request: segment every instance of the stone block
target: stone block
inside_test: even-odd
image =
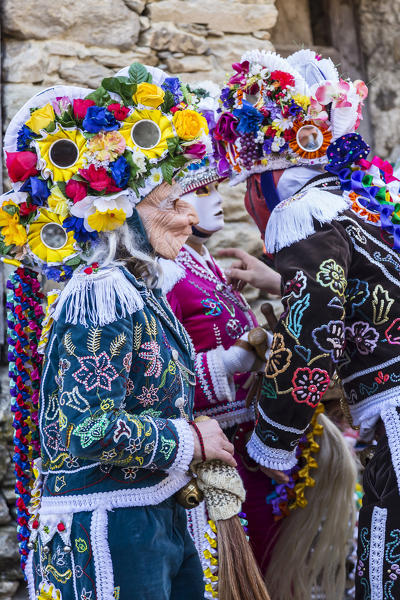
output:
[[[205,24],[214,29],[224,32],[251,33],[258,30],[273,28],[277,18],[277,11],[274,5],[274,0],[267,0],[261,4],[252,2],[244,3],[238,1],[218,0],[203,0],[199,2],[195,0],[160,0],[149,5],[149,13],[153,22],[162,21],[171,21],[175,23],[196,23]]]
[[[146,32],[145,37],[141,37],[141,42],[156,50],[167,50],[172,53],[175,52],[182,52],[185,54],[202,54],[207,51],[208,45],[203,37],[194,34],[190,32],[181,30],[173,24],[168,22],[157,22],[152,25],[151,29]]]
[[[0,600],[11,600],[18,589],[19,585],[20,585],[18,581],[10,581],[6,579],[7,580],[0,580]],[[27,594],[26,597],[27,599]]]
[[[146,6],[146,1],[144,0],[124,0],[125,5],[130,9],[139,14],[141,14],[144,10]]]
[[[211,71],[212,67],[211,61],[209,57],[202,55],[198,56],[192,55],[187,56],[183,56],[182,58],[177,58],[173,56],[166,59],[167,68],[170,73],[184,73],[188,72],[195,73],[206,71]],[[197,80],[199,77],[197,74]]]
[[[43,81],[43,75],[48,71],[48,61],[49,57],[43,42],[38,42],[32,41],[28,42],[24,42],[13,40],[9,40],[5,46],[3,69],[3,81],[17,83],[39,83]]]
[[[104,77],[109,77],[113,75],[115,71],[92,59],[87,59],[83,61],[78,61],[73,58],[67,57],[60,62],[58,73],[60,82],[92,88],[98,87]],[[52,77],[46,82],[47,84],[54,83],[54,78]]]
[[[227,34],[221,38],[208,38],[208,42],[211,54],[215,57],[215,63],[218,70],[222,75],[218,81],[222,85],[226,73],[232,70],[231,65],[239,60],[243,53],[250,50],[257,49],[268,51],[273,49],[271,42],[264,39],[257,39],[252,35]]]
[[[2,10],[4,33],[19,39],[44,39],[64,37],[70,40],[81,42],[86,39],[93,45],[130,49],[137,41],[140,29],[139,16],[126,5],[123,0],[104,1],[92,0],[71,0],[67,3],[57,3],[51,0],[37,0],[33,6],[31,0],[4,0]]]
[[[219,191],[224,199],[223,206],[225,221],[228,222],[239,221],[252,222],[244,206],[244,198],[246,190],[246,184],[242,183],[236,186],[231,186],[225,182],[219,185]]]
[[[254,256],[259,256],[262,252],[263,247],[259,232],[255,225],[251,223],[241,222],[227,222],[223,230],[214,234],[207,245],[209,246],[210,252],[215,254],[220,248],[237,247],[242,249]],[[231,260],[224,260],[224,265],[230,264]]]
[[[11,518],[9,510],[6,502],[3,496],[0,493],[0,525],[2,525],[10,522]]]

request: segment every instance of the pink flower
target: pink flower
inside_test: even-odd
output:
[[[245,61],[241,63],[236,63],[232,64],[232,68],[236,71],[236,74],[232,76],[228,82],[231,85],[238,84],[240,85],[245,83],[245,75],[247,75],[249,71],[249,61]]]
[[[104,191],[108,193],[116,192],[121,190],[121,188],[117,187],[111,177],[107,173],[106,169],[103,167],[96,168],[92,163],[88,169],[80,169],[79,173],[82,177],[88,181],[91,188],[99,192]]]
[[[69,97],[65,96],[61,97],[57,97],[54,101],[53,99],[52,104],[55,114],[58,116],[62,116],[64,112],[67,112],[71,106],[71,101]]]
[[[6,165],[10,179],[14,182],[23,181],[27,179],[28,177],[36,175],[38,171],[36,167],[37,158],[35,153],[28,151],[23,151],[19,152],[6,152]]]
[[[201,142],[196,142],[198,143],[193,144],[188,147],[185,148],[184,156],[189,159],[202,159],[206,154],[206,146],[205,144]]]
[[[312,407],[316,407],[325,392],[330,380],[327,371],[317,368],[311,369],[307,367],[296,369],[292,381],[293,386],[292,395],[295,401],[299,403],[305,403]]]
[[[95,388],[101,388],[111,392],[111,384],[118,376],[118,374],[110,361],[110,356],[104,351],[97,356],[91,356],[77,357],[81,367],[71,375],[78,382],[83,384],[87,392]]]
[[[117,103],[113,103],[108,106],[107,109],[108,110],[113,113],[115,118],[118,120],[123,121],[129,113],[129,109],[126,107]]]
[[[87,99],[74,99],[73,102],[73,109],[74,115],[76,119],[84,119],[85,116],[87,111],[90,106],[94,106],[96,104],[93,100]]]
[[[367,98],[368,94],[368,89],[365,83],[361,80],[355,80],[354,83],[357,93],[361,98],[363,100]]]
[[[345,108],[353,106],[347,99],[347,93],[350,89],[350,84],[342,79],[341,78],[339,82],[334,82],[328,81],[318,87],[315,93],[315,98],[320,104],[325,106],[333,102],[336,108]]]
[[[66,185],[65,192],[68,197],[73,200],[74,203],[78,202],[84,198],[87,194],[87,185],[83,182],[77,181],[71,178]]]

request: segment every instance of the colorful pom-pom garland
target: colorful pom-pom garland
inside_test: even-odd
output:
[[[14,414],[13,426],[15,431],[14,436],[14,469],[16,477],[15,491],[17,498],[16,504],[17,512],[17,535],[22,569],[24,569],[29,551],[29,504],[31,500],[31,490],[34,477],[31,464],[40,455],[40,448],[37,425],[40,376],[42,357],[37,351],[41,330],[43,311],[41,304],[43,297],[40,291],[40,284],[34,271],[25,267],[19,266],[7,282],[7,297],[8,353],[11,401],[11,409]]]

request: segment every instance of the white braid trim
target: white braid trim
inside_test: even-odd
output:
[[[144,305],[143,300],[139,292],[125,276],[118,267],[100,269],[97,273],[87,274],[82,271],[75,273],[62,292],[56,304],[54,312],[51,316],[57,321],[65,304],[67,305],[66,312],[66,322],[76,325],[78,322],[86,328],[91,324],[97,326],[103,326],[125,317],[143,309]],[[117,310],[117,299],[121,307]]]
[[[315,232],[314,219],[318,221],[321,225],[332,221],[341,213],[349,208],[351,203],[345,197],[315,188],[312,188],[304,192],[300,192],[280,203],[273,211],[268,222],[265,234],[265,243],[267,251],[273,254],[294,243],[307,238]]]
[[[384,423],[389,445],[393,467],[395,472],[398,486],[398,490],[400,490],[400,419],[398,411],[400,402],[398,398],[397,401],[387,403],[381,410],[381,417]]]
[[[296,453],[296,448],[292,451],[288,451],[267,446],[259,439],[255,433],[253,433],[247,445],[247,450],[251,458],[252,458],[259,464],[265,467],[280,470],[288,470],[297,464]]]
[[[29,600],[35,600],[36,598],[34,578],[33,565],[33,558],[34,552],[31,550],[29,553],[26,564],[25,571],[26,576],[27,580],[27,586],[28,590]]]
[[[158,262],[161,268],[162,272],[161,289],[166,296],[175,286],[179,281],[185,278],[186,274],[184,268],[176,262],[172,260],[168,260],[163,258],[159,258]]]
[[[99,508],[93,512],[91,520],[90,535],[92,543],[93,555],[95,568],[96,586],[96,590],[97,600],[114,600],[114,579],[113,566],[108,541],[108,518],[106,509]]]
[[[371,588],[371,600],[383,600],[383,569],[385,545],[386,524],[387,514],[387,509],[382,508],[375,506],[373,510],[371,528],[369,564],[369,569]]]
[[[184,419],[173,419],[171,420],[177,431],[179,440],[178,443],[178,449],[176,457],[173,463],[166,472],[179,471],[186,473],[193,458],[194,452],[194,439],[191,427]]]

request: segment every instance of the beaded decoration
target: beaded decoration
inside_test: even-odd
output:
[[[29,540],[30,532],[28,524],[30,518],[29,507],[34,476],[33,469],[33,461],[40,455],[40,447],[38,435],[38,409],[40,376],[42,357],[38,352],[38,345],[41,334],[41,325],[43,318],[43,310],[41,304],[44,296],[40,291],[40,284],[34,271],[25,267],[19,266],[7,282],[7,317],[9,349],[8,353],[10,386],[10,392],[12,400],[11,409],[14,414],[13,426],[15,430],[14,437],[14,453],[13,457],[16,480],[15,491],[17,498],[17,535],[22,568],[24,571],[29,550]]]

